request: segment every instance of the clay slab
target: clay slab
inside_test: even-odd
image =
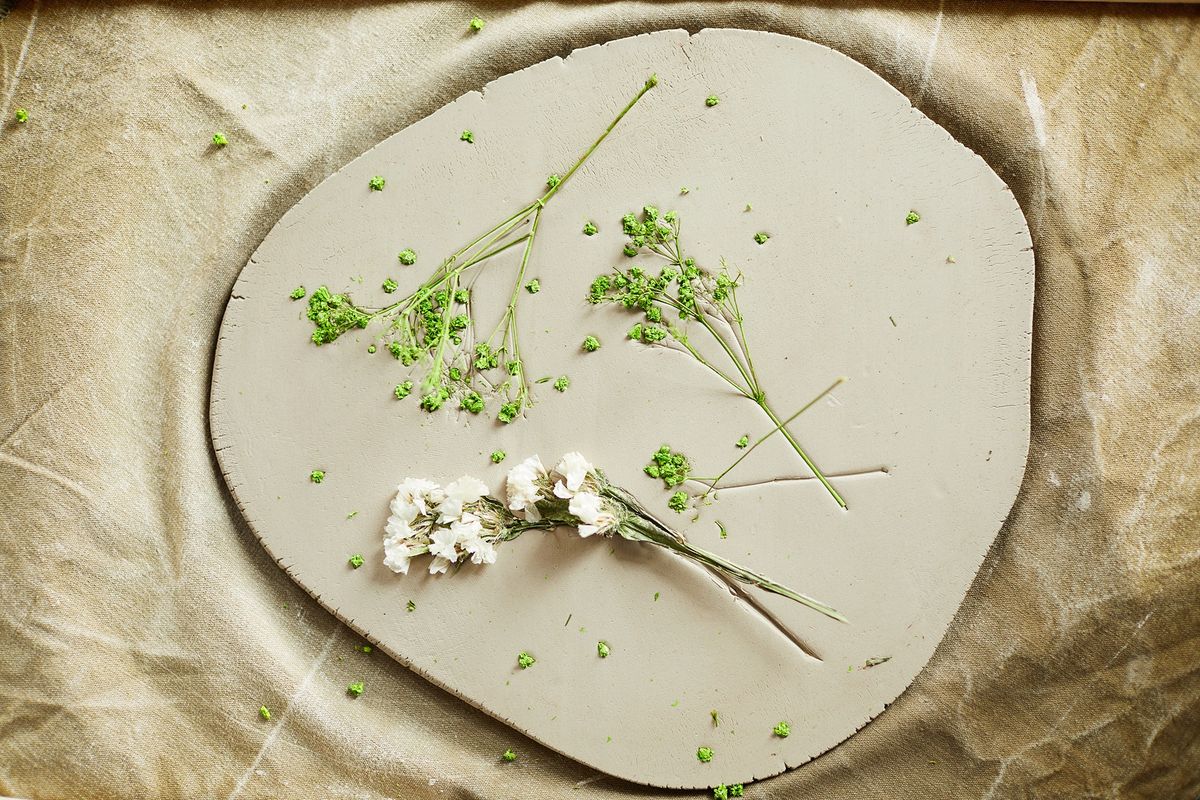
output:
[[[280,220],[240,274],[222,324],[210,400],[214,446],[231,490],[257,537],[288,573],[341,619],[418,673],[541,742],[606,773],[655,786],[696,788],[763,778],[804,763],[852,735],[905,689],[932,654],[1015,499],[1028,446],[1033,257],[1027,225],[1012,194],[986,164],[865,67],[832,50],[803,40],[756,31],[661,32],[587,48],[494,81],[379,144],[319,185]],[[572,378],[563,395],[542,384],[529,418],[509,426],[454,410],[428,414],[390,394],[407,371],[383,351],[367,353],[379,330],[358,331],[320,349],[307,342],[311,327],[288,294],[297,285],[350,292],[361,305],[383,306],[385,276],[411,290],[447,254],[542,193],[545,176],[568,168],[652,72],[661,80],[546,210],[530,270],[543,290],[521,300],[522,340],[531,374]],[[577,449],[703,546],[831,603],[851,620],[844,626],[776,597],[761,599],[816,655],[804,653],[699,569],[669,555],[622,542],[533,533],[503,547],[497,564],[448,576],[394,575],[382,566],[381,533],[396,482],[409,475],[444,481],[475,474],[501,492],[506,468],[533,452],[549,463]],[[841,375],[849,381],[791,426],[850,504],[841,511],[777,436],[730,476],[747,485],[727,491],[697,518],[667,512],[665,490],[640,472],[650,453],[663,441],[689,453],[700,472],[714,472],[736,458],[735,440],[771,428],[756,406],[733,395],[688,357],[625,340],[634,317],[584,302],[591,277],[623,264],[620,216],[646,203],[680,212],[687,249],[706,267],[723,257],[747,276],[740,294],[752,348],[772,401],[787,414]],[[516,258],[489,266],[476,291],[500,295],[510,282]],[[395,254],[409,246],[421,255],[415,267],[400,267]],[[594,355],[579,350],[588,333],[604,342]],[[521,649],[539,659],[528,671],[515,665]],[[792,723],[786,740],[770,732],[780,719]],[[386,191],[369,192],[368,179],[385,175]],[[711,764],[695,758],[702,744],[716,751]],[[511,454],[500,467],[488,460],[495,448]],[[613,655],[597,659],[596,641],[608,641]],[[346,565],[352,552],[367,558],[361,570]],[[316,467],[328,474],[321,486],[307,480]],[[601,228],[592,238],[580,232],[588,219]]]

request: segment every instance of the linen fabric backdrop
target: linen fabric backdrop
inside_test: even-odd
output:
[[[538,3],[534,4],[247,2],[0,5],[0,701],[0,793],[27,798],[586,798],[703,796],[635,786],[600,774],[536,744],[382,656],[355,651],[361,640],[306,596],[270,559],[241,519],[215,463],[206,421],[214,341],[232,282],[268,229],[315,184],[372,145],[488,80],[576,48],[661,28],[749,27],[805,37],[845,52],[875,70],[990,164],[1012,187],[1030,222],[1037,258],[1031,446],[1026,477],[1015,506],[939,650],[909,689],[866,729],[808,765],[746,788],[751,798],[1195,798],[1200,788],[1200,23],[1182,7],[989,3]],[[220,129],[232,143],[218,153],[208,141]],[[488,21],[479,36],[466,31],[475,13]],[[345,694],[355,679],[368,687],[357,701]],[[521,755],[512,765],[498,759],[510,746]]]

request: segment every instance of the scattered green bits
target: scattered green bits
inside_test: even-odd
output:
[[[585,235],[590,236],[594,235],[598,232],[598,228],[593,221],[587,221],[583,227],[582,231]]]
[[[372,646],[368,644],[362,644],[357,649],[361,652],[365,654],[370,654],[373,650]]]
[[[594,352],[600,348],[601,344],[597,337],[589,335],[582,341],[582,349],[587,352]]]
[[[518,654],[517,661],[518,665],[522,670],[527,669],[536,663],[536,659],[526,651],[522,651]]]
[[[416,606],[415,601],[409,600],[406,605],[406,611],[410,613],[416,611]]]
[[[469,28],[472,32],[477,33],[483,30],[486,23],[481,17],[475,16],[469,22]]]
[[[624,246],[622,253],[627,257],[632,258],[636,256],[638,252],[638,247],[631,243],[629,243]]]
[[[398,254],[398,259],[400,263],[406,266],[411,266],[415,264],[417,260],[417,255],[415,251],[410,248],[406,248]]]
[[[599,641],[597,644],[597,653],[599,658],[607,658],[610,654],[610,646],[604,641]]]
[[[790,734],[790,726],[788,722],[784,721],[781,721],[776,724],[772,730],[774,735],[780,738],[787,738]]]
[[[315,484],[321,484],[325,478],[326,474],[323,470],[316,469],[311,471],[310,476],[310,481]]]
[[[305,287],[301,285],[296,287],[289,295],[292,300],[302,299],[307,294]]]
[[[502,759],[506,762],[512,763],[517,759],[517,755],[513,749],[509,748],[502,754]]]
[[[271,712],[265,705],[261,705],[258,711],[259,716],[264,720],[271,720]]]
[[[735,444],[736,448],[742,449],[746,448],[749,444],[749,439],[748,435],[744,435],[739,438]]]
[[[705,101],[705,105],[709,108],[717,106],[720,102],[720,98],[715,95],[709,95]]]
[[[485,403],[481,395],[473,390],[469,390],[463,395],[460,401],[461,408],[473,414],[478,414],[484,410]]]
[[[348,558],[348,563],[352,568],[357,569],[361,567],[365,562],[363,556],[360,554],[354,554]]]
[[[496,450],[491,453],[490,458],[493,464],[498,464],[505,460],[507,453],[503,450]]]
[[[382,191],[386,185],[386,181],[382,176],[376,175],[369,179],[368,183],[370,191]]]
[[[554,189],[561,183],[562,179],[558,174],[551,174],[546,181],[547,188]]]
[[[537,294],[540,290],[540,281],[535,278],[528,282],[525,286],[526,290],[531,294]]]
[[[702,746],[697,749],[696,755],[699,761],[703,763],[708,763],[712,761],[715,752],[710,748],[706,746]]]
[[[641,340],[643,333],[643,326],[641,323],[637,323],[628,330],[627,335],[629,339],[637,341]]]
[[[910,210],[905,218],[906,225],[911,225],[919,222],[921,218],[918,212],[914,210]]]
[[[668,444],[662,444],[659,449],[652,454],[650,463],[644,467],[644,471],[649,477],[662,480],[665,488],[673,488],[685,482],[690,476],[690,460],[681,452],[673,451]]]
[[[770,235],[764,232],[759,232],[754,235],[754,240],[757,244],[762,245],[766,243],[770,239]]]
[[[721,784],[713,788],[713,796],[714,800],[728,800],[729,796],[728,789],[725,784]]]
[[[554,389],[561,393],[566,391],[566,390],[570,385],[570,380],[568,376],[562,376],[554,381],[553,385]]]
[[[346,690],[349,695],[356,698],[361,696],[365,689],[364,683],[361,681],[357,681],[348,685]]]
[[[389,277],[384,280],[381,287],[384,292],[390,294],[395,292],[399,285],[391,278]]]
[[[519,415],[521,407],[520,401],[512,401],[501,404],[497,417],[500,422],[506,424],[510,423]]]
[[[14,113],[15,121],[20,124],[23,124],[27,122],[29,118],[29,112],[24,108],[17,108]]]
[[[742,797],[744,794],[744,788],[743,784],[735,784],[728,787],[729,797],[732,798]]]
[[[394,394],[397,399],[403,399],[408,397],[411,393],[414,387],[413,381],[407,380],[395,386]]]
[[[668,507],[677,513],[681,513],[687,508],[688,496],[686,492],[680,491],[674,492],[668,501]]]
[[[475,140],[474,133],[470,130],[463,130],[460,136],[460,141],[466,142],[474,145]]]
[[[367,349],[368,353],[373,354],[378,351],[377,350],[377,346],[374,344],[370,344]]]
[[[218,132],[213,134],[211,141],[214,146],[219,148],[228,145],[228,138],[222,133]]]
[[[660,596],[660,592],[655,592],[653,598],[653,599],[656,603],[659,600]]]

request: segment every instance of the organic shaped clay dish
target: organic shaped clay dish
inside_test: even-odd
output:
[[[298,583],[355,630],[428,679],[557,751],[615,776],[655,786],[696,788],[763,778],[802,764],[850,737],[904,691],[936,648],[1016,497],[1028,446],[1033,257],[1027,225],[1011,192],[986,164],[867,68],[832,50],[797,38],[740,30],[666,31],[591,47],[496,80],[382,142],[316,187],[277,223],[240,275],[224,317],[214,369],[210,416],[215,448],[232,493],[261,543]],[[384,277],[409,291],[455,248],[545,192],[545,177],[568,168],[653,72],[659,80],[545,210],[528,269],[542,291],[520,298],[521,344],[532,377],[569,375],[568,392],[535,385],[537,404],[511,425],[458,410],[455,402],[431,414],[391,393],[407,374],[368,327],[317,348],[293,288],[326,286],[368,306],[385,306]],[[648,546],[563,531],[530,533],[501,547],[497,564],[430,577],[419,559],[406,577],[382,566],[382,531],[396,484],[408,475],[446,482],[465,474],[482,477],[500,497],[507,468],[536,452],[549,464],[576,449],[697,544],[831,604],[850,620],[844,625],[775,595],[754,595],[791,638],[696,565]],[[757,364],[777,408],[797,409],[840,375],[848,380],[790,426],[846,500],[841,509],[777,435],[733,472],[715,504],[680,515],[667,510],[664,487],[641,473],[650,453],[666,441],[710,475],[737,457],[736,439],[769,431],[765,416],[686,355],[626,339],[633,317],[585,302],[591,277],[625,265],[620,217],[648,202],[679,212],[689,252],[712,269],[723,259],[746,276],[740,295]],[[518,248],[480,270],[473,296],[507,302]],[[594,354],[579,347],[589,333],[604,343]],[[414,267],[396,261],[404,247],[420,255]],[[520,650],[538,658],[529,670],[516,666]],[[781,719],[791,722],[787,739],[771,733]],[[367,188],[374,174],[387,178],[383,192]],[[498,448],[510,455],[498,466],[488,456]],[[697,760],[701,745],[715,752],[710,763]]]

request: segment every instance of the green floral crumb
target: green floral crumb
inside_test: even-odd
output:
[[[706,98],[705,103],[706,107],[713,107],[717,106],[720,102],[720,98],[715,95],[711,95]]]
[[[727,785],[721,784],[713,788],[713,796],[714,800],[728,800],[729,797]]]
[[[682,513],[687,508],[688,496],[686,492],[680,491],[674,492],[668,501],[668,507],[678,513]]]
[[[561,183],[562,177],[556,174],[551,174],[546,181],[547,188],[554,189]]]
[[[20,124],[24,124],[28,121],[29,117],[28,111],[24,108],[16,108],[14,115],[15,121]]]
[[[271,720],[271,712],[265,705],[261,705],[258,711],[259,716],[264,720]]]
[[[356,569],[360,568],[365,562],[363,556],[360,554],[353,554],[348,560],[349,565]]]
[[[728,531],[720,520],[714,521],[718,527],[719,531],[719,535],[721,539],[726,539],[728,536]]]
[[[502,755],[502,759],[506,762],[511,763],[517,759],[517,754],[511,748],[506,750]]]
[[[520,414],[521,404],[518,400],[501,404],[497,417],[502,424],[509,424]]]
[[[686,195],[690,192],[689,188],[685,186],[680,188],[679,193],[681,195]]]
[[[653,598],[653,599],[656,603],[659,600],[660,596],[660,592],[655,592]]]
[[[400,263],[406,266],[411,266],[415,264],[417,260],[417,255],[415,251],[410,248],[406,248],[398,254],[398,259]]]
[[[413,381],[407,380],[395,386],[394,395],[397,399],[403,399],[408,397],[411,393],[414,387]]]
[[[554,389],[560,392],[565,392],[570,385],[570,380],[568,376],[562,376],[554,381],[553,385]]]
[[[490,458],[493,464],[497,464],[501,463],[505,459],[507,455],[504,450],[496,450],[491,453]]]
[[[601,344],[597,337],[589,335],[582,341],[582,349],[587,352],[595,352],[600,348]]]
[[[759,232],[754,235],[754,240],[757,244],[762,245],[766,243],[769,239],[770,235],[764,232]]]
[[[318,470],[312,470],[309,477],[311,482],[315,484],[321,484],[325,478],[326,474],[323,470],[316,469]]]
[[[519,666],[522,670],[527,669],[536,663],[536,659],[526,651],[522,651],[518,654],[517,661]]]
[[[361,681],[357,681],[348,685],[346,690],[349,695],[356,698],[361,696],[365,689],[364,683]]]
[[[469,22],[469,29],[473,32],[477,33],[483,30],[486,23],[481,17],[475,16]]]
[[[744,788],[743,784],[735,784],[728,787],[729,797],[732,798],[742,797],[744,794]]]
[[[750,212],[753,210],[752,205],[751,203],[746,203],[744,211],[746,212]]]
[[[784,721],[781,721],[775,725],[772,731],[775,736],[782,738],[787,738],[790,734],[790,726],[788,722]]]
[[[473,414],[481,413],[484,409],[485,403],[481,395],[471,389],[461,398],[460,403],[461,408]]]
[[[395,292],[398,287],[398,283],[388,276],[381,285],[384,292],[390,294]]]
[[[474,145],[475,140],[474,133],[470,130],[463,130],[460,136],[460,141],[466,142]]]
[[[682,453],[671,449],[670,445],[664,444],[651,455],[651,460],[643,469],[649,477],[662,480],[665,488],[671,489],[683,484],[690,476],[691,461]]]
[[[362,644],[357,649],[361,652],[365,654],[370,654],[373,650],[372,646],[368,644]]]
[[[348,520],[352,519],[358,515],[359,511],[355,510],[353,510],[346,515],[346,519]]]
[[[906,225],[911,225],[919,222],[921,218],[919,214],[914,210],[910,210],[905,218]]]
[[[540,290],[540,281],[536,278],[529,281],[525,286],[526,290],[531,294],[537,294]]]
[[[599,641],[597,644],[597,649],[598,657],[603,658],[607,658],[610,654],[610,647],[605,641]]]
[[[956,258],[952,255],[950,255],[946,257],[946,263],[949,264],[956,264],[957,262]]]
[[[406,603],[406,611],[410,613],[416,611],[416,605],[414,601],[410,600]]]
[[[370,191],[381,191],[384,189],[386,182],[382,176],[376,175],[369,179],[368,183]]]
[[[368,353],[374,354],[377,350],[377,346],[374,344],[370,344],[367,349]]]
[[[703,763],[708,763],[712,761],[715,752],[710,748],[705,746],[702,746],[697,749],[696,755],[699,761]]]
[[[289,295],[292,300],[302,299],[307,294],[305,287],[301,285],[296,287]]]
[[[217,147],[225,147],[228,143],[228,138],[222,133],[218,132],[213,134],[211,140],[213,145]]]
[[[582,229],[583,233],[588,236],[593,236],[598,232],[598,228],[594,222],[590,221],[585,223]]]
[[[749,445],[749,439],[748,435],[744,435],[739,438],[735,444],[736,447],[740,449],[745,448]]]

